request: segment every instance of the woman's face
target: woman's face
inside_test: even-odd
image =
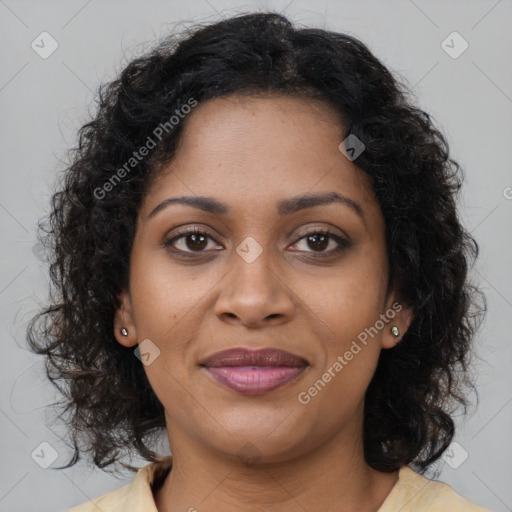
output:
[[[314,449],[334,436],[357,439],[361,436],[364,396],[376,366],[381,349],[394,347],[396,339],[389,330],[396,324],[403,335],[410,321],[410,313],[393,293],[386,296],[388,269],[384,221],[367,176],[339,150],[343,128],[327,105],[292,97],[253,97],[229,96],[199,104],[188,116],[177,156],[157,179],[141,205],[130,265],[130,287],[115,318],[115,334],[120,343],[132,347],[139,343],[148,380],[165,409],[172,452],[185,441],[203,444],[227,456],[262,458],[268,461],[285,460]],[[234,348],[284,350],[302,359],[300,367],[210,368],[200,365],[214,353]],[[207,210],[178,202],[162,203],[172,198],[184,198],[222,205]],[[298,202],[293,199],[303,195],[341,197],[346,201]],[[118,334],[123,325],[129,329],[128,337]],[[214,378],[220,374],[227,378],[227,385]],[[182,232],[195,229],[200,235],[187,235]]]

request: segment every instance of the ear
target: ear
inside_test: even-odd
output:
[[[122,345],[127,347],[131,347],[137,344],[137,336],[129,294],[123,290],[119,296],[121,304],[116,310],[114,316],[114,335],[117,341]],[[126,329],[128,334],[126,336],[121,333],[123,328]]]
[[[397,343],[401,340],[407,331],[414,317],[413,309],[402,301],[392,292],[387,302],[386,309],[384,314],[388,320],[384,328],[381,343],[381,347],[387,349],[395,347]],[[399,335],[395,336],[391,330],[393,326],[399,327]]]

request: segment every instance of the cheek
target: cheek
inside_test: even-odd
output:
[[[366,289],[362,288],[355,293],[347,294],[338,293],[336,301],[338,308],[330,306],[321,313],[318,322],[318,357],[316,366],[300,391],[302,394],[299,399],[313,416],[319,416],[323,425],[338,425],[348,419],[364,399],[365,393],[376,369],[381,348],[381,332],[375,333],[369,329],[378,321],[380,313],[375,296]]]
[[[164,342],[171,338],[169,334],[197,324],[192,322],[191,317],[195,308],[201,308],[201,302],[222,279],[222,275],[214,270],[199,273],[197,267],[175,264],[167,257],[164,249],[144,254],[140,251],[134,249],[131,263],[130,286],[137,331],[146,336],[152,335]]]
[[[352,255],[342,266],[334,269],[320,279],[316,276],[309,279],[302,277],[297,282],[299,293],[308,309],[313,313],[312,318],[316,318],[319,325],[324,327],[330,344],[336,348],[341,348],[355,338],[363,331],[374,324],[382,312],[385,301],[386,274],[383,265],[378,264],[379,258],[373,258],[365,257],[361,250]]]
[[[382,328],[376,332],[373,328],[380,317],[384,305],[386,277],[385,271],[378,257],[366,257],[363,250],[349,259],[327,278],[317,282],[317,286],[304,287],[301,292],[306,299],[307,311],[311,321],[315,323],[318,342],[318,356],[317,365],[307,383],[311,388],[304,389],[310,399],[318,405],[332,400],[347,405],[331,413],[337,416],[354,407],[362,399],[376,368],[381,348]]]
[[[204,306],[209,294],[221,280],[223,274],[213,271],[198,273],[197,268],[174,265],[162,254],[143,255],[134,250],[131,265],[130,285],[133,309],[139,344],[142,340],[149,339],[158,347],[158,357],[149,365],[145,365],[144,369],[152,387],[164,406],[171,396],[189,396],[194,394],[194,390],[190,388],[190,376],[187,371],[193,363],[192,358],[194,354],[191,340],[199,339],[201,328],[204,324],[205,313]],[[173,407],[174,401],[170,402],[169,407]]]

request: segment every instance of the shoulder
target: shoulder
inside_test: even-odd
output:
[[[407,465],[400,469],[399,478],[392,490],[380,508],[378,512],[396,512],[396,510],[401,510],[401,512],[492,512],[482,507],[458,494],[447,484],[443,482],[429,479],[417,473]]]
[[[117,512],[123,510],[122,508],[127,501],[127,497],[130,492],[132,484],[129,484],[101,495],[87,502],[67,510],[66,512],[98,512],[98,510],[112,512]]]
[[[139,469],[132,482],[119,488],[101,495],[87,502],[67,510],[67,512],[157,512],[153,495],[153,487],[160,485],[165,477],[171,469],[172,464],[171,455],[160,458],[157,462],[146,465],[144,468]]]

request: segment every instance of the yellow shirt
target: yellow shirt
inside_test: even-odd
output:
[[[430,480],[416,472],[406,465],[399,470],[399,477],[391,491],[377,512],[490,512],[456,493],[448,484],[438,481]],[[67,512],[158,512],[153,497],[152,484],[160,485],[168,473],[171,461],[171,455],[160,458],[158,462],[147,465],[139,470],[131,483],[112,491],[99,496],[93,500],[68,510]]]

